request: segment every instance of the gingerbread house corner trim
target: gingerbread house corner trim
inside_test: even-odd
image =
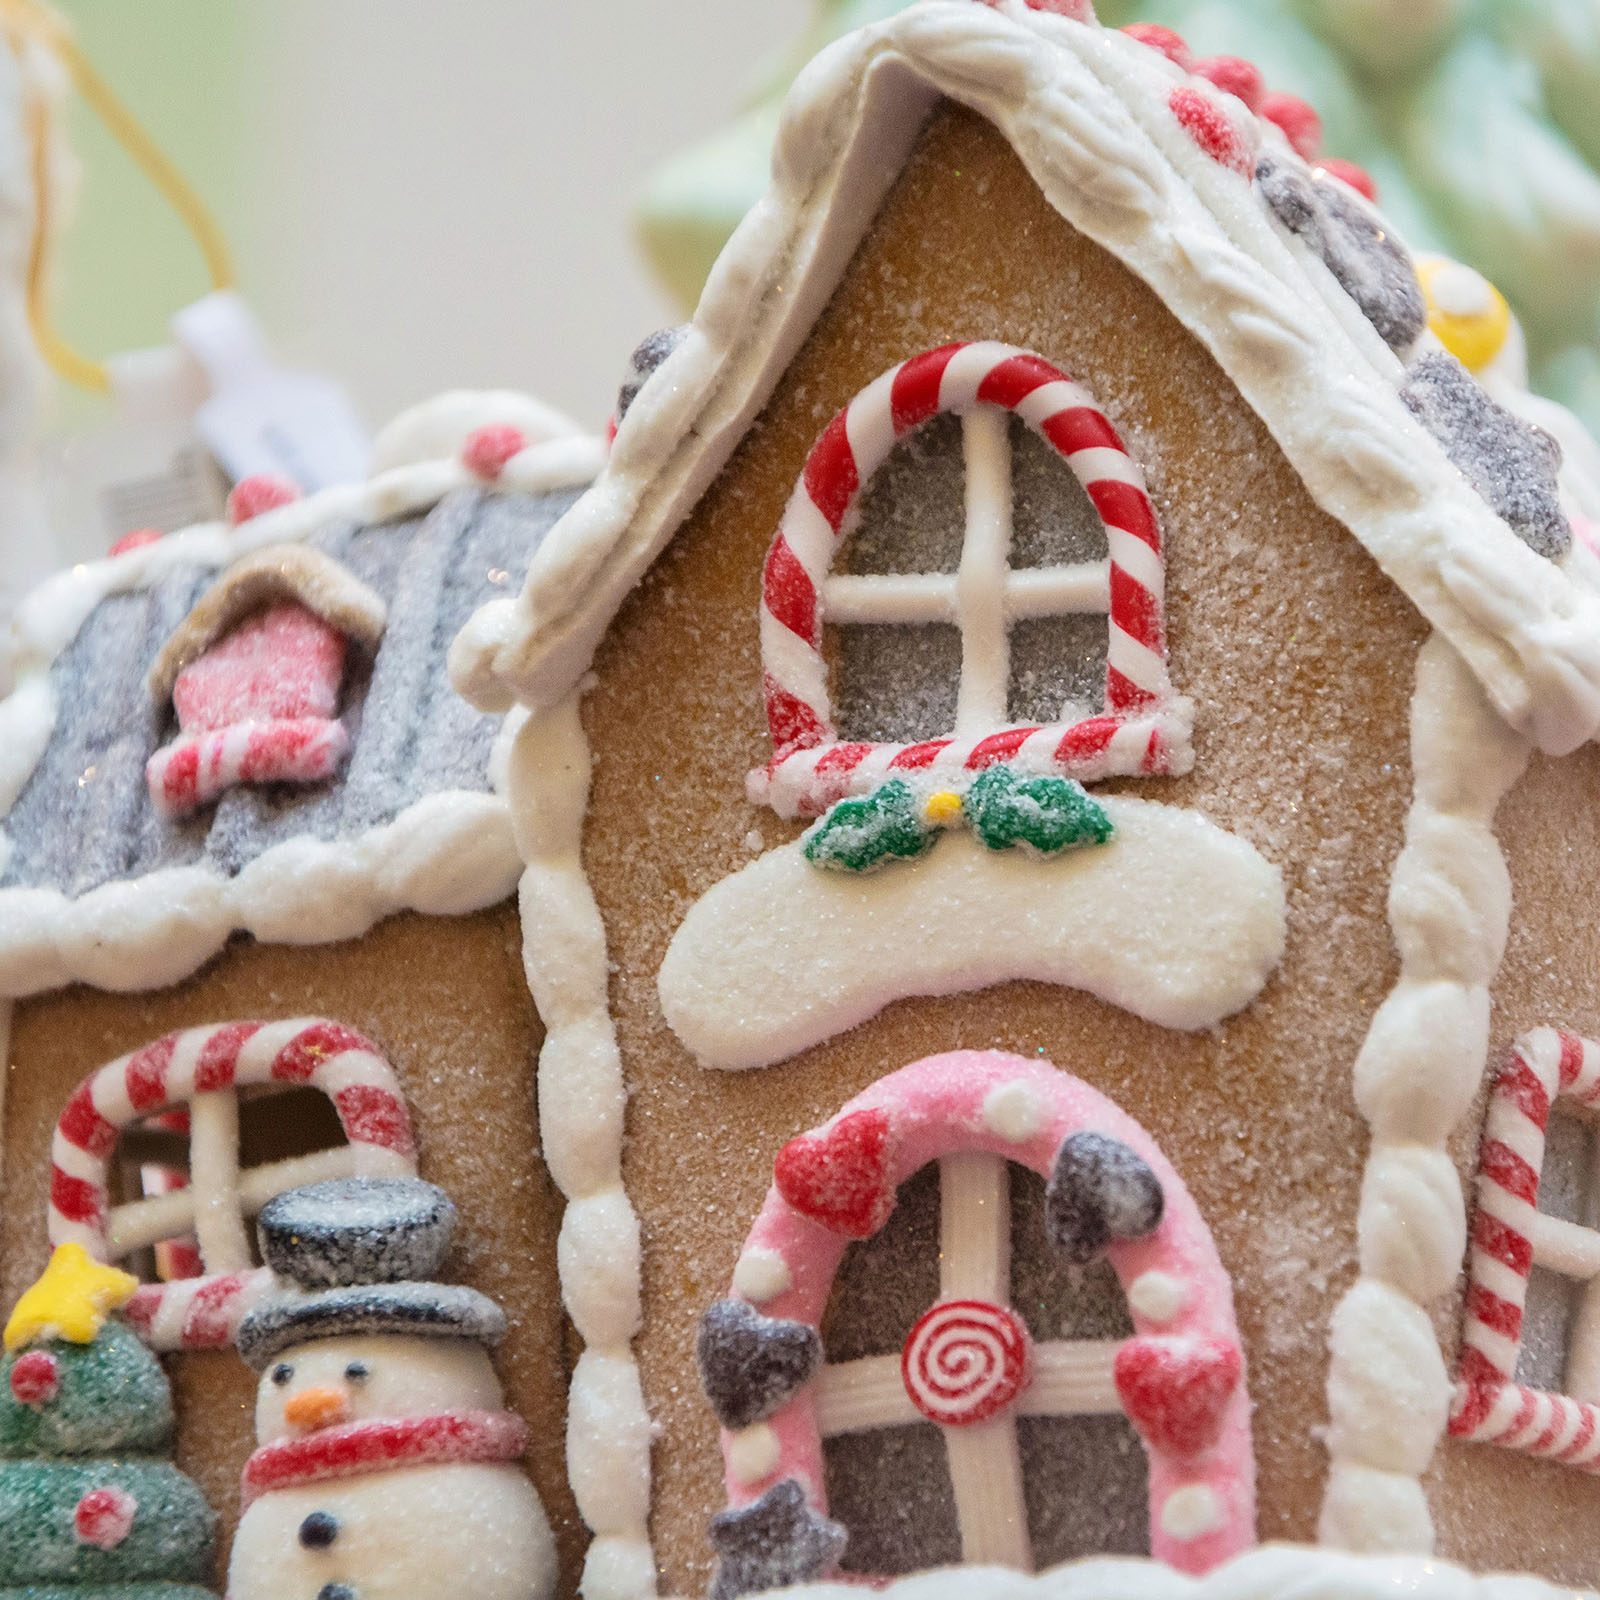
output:
[[[1550,753],[1567,753],[1600,731],[1600,595],[1525,545],[1479,496],[1401,397],[1404,369],[1307,246],[1260,205],[1241,203],[1241,174],[1203,153],[1169,112],[1173,67],[1116,31],[1043,14],[1013,2],[979,7],[962,0],[928,0],[835,44],[796,85],[785,113],[769,190],[725,251],[688,333],[649,379],[620,427],[607,469],[539,551],[522,594],[469,625],[451,658],[459,689],[483,708],[555,702],[581,678],[612,615],[731,453],[811,324],[905,157],[928,105],[941,95],[969,106],[998,126],[1056,210],[1146,281],[1209,349],[1274,435],[1320,505],[1345,524],[1475,672],[1500,714]],[[1259,125],[1249,132],[1281,167],[1299,160]]]

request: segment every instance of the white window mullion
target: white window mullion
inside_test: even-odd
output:
[[[1115,1360],[1122,1340],[1056,1340],[1034,1346],[1033,1379],[1017,1404],[1021,1415],[1056,1416],[1119,1414],[1123,1410],[1114,1375]]]
[[[1009,648],[1005,610],[1007,566],[1012,538],[1012,472],[1009,413],[992,406],[979,406],[962,418],[965,471],[965,535],[957,582],[962,649],[962,667],[956,719],[957,736],[979,734],[1003,727],[1008,720]]]
[[[190,1189],[194,1205],[194,1232],[208,1273],[242,1272],[252,1264],[239,1195],[239,1107],[236,1093],[229,1089],[195,1094],[190,1102]]]
[[[958,580],[954,573],[908,574],[844,575],[829,578],[823,586],[824,614],[830,624],[950,623],[957,620]]]
[[[940,1162],[940,1287],[942,1300],[976,1299],[1003,1306],[1009,1305],[1011,1264],[1009,1175],[1004,1159],[980,1153],[964,1153],[944,1157]]]
[[[1068,566],[1013,569],[1005,577],[1005,614],[1008,621],[1076,614],[1107,615],[1110,607],[1110,565],[1108,560]]]
[[[998,1565],[1029,1572],[1033,1565],[1021,1468],[1020,1451],[1014,1419],[1009,1412],[975,1425],[942,1428],[962,1545],[963,1562],[974,1565]]]
[[[885,1427],[919,1424],[925,1420],[910,1399],[903,1380],[901,1355],[897,1353],[827,1365],[819,1377],[817,1404],[818,1427],[822,1438]]]

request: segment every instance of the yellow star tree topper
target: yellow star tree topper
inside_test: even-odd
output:
[[[94,1260],[79,1243],[70,1242],[57,1246],[44,1273],[19,1299],[4,1329],[4,1347],[10,1352],[42,1338],[57,1338],[80,1344],[92,1343],[110,1313],[124,1304],[139,1286],[136,1278],[125,1272]]]

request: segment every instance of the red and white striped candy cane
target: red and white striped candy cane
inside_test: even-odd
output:
[[[1600,1406],[1516,1382],[1529,1275],[1536,1263],[1562,1270],[1563,1243],[1588,1232],[1537,1211],[1548,1121],[1554,1101],[1563,1098],[1590,1109],[1600,1105],[1600,1046],[1571,1033],[1541,1027],[1518,1039],[1495,1082],[1486,1115],[1477,1180],[1477,1205],[1469,1248],[1468,1281],[1456,1393],[1450,1424],[1452,1436],[1503,1446],[1590,1470],[1600,1470]]]
[[[1041,357],[1000,343],[954,343],[918,355],[880,376],[837,414],[813,446],[765,561],[760,617],[765,700],[775,757],[750,778],[750,797],[788,815],[816,814],[843,794],[867,792],[887,776],[931,769],[936,778],[956,779],[1002,759],[1028,770],[1085,778],[1176,770],[1187,758],[1187,722],[1174,705],[1166,666],[1163,611],[1164,579],[1160,530],[1140,470],[1091,394]],[[903,746],[839,742],[832,720],[822,650],[826,580],[861,489],[907,433],[940,413],[968,413],[983,405],[1013,412],[1051,445],[1079,480],[1104,524],[1108,543],[1109,631],[1104,714],[1073,724],[1018,727]]]
[[[84,1080],[69,1100],[54,1132],[48,1232],[53,1245],[76,1240],[98,1259],[113,1260],[193,1229],[208,1275],[139,1289],[125,1313],[158,1350],[196,1348],[229,1343],[239,1318],[270,1285],[270,1275],[252,1265],[244,1218],[278,1191],[334,1176],[414,1174],[415,1156],[410,1119],[393,1069],[370,1040],[326,1019],[300,1018],[274,1022],[239,1022],[176,1031],[103,1066]],[[238,1087],[273,1084],[316,1088],[331,1099],[349,1143],[341,1148],[241,1172],[238,1166]],[[190,1188],[113,1207],[109,1201],[109,1163],[121,1132],[138,1122],[186,1103],[191,1119]]]

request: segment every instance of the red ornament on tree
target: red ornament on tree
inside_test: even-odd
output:
[[[1315,164],[1317,170],[1341,181],[1370,201],[1376,202],[1378,198],[1378,189],[1375,181],[1365,169],[1352,162],[1337,157],[1318,160]]]
[[[1260,115],[1280,128],[1293,149],[1306,160],[1314,160],[1320,148],[1323,130],[1320,117],[1313,107],[1299,97],[1279,92],[1273,92],[1266,95],[1261,104]]]
[[[136,1498],[126,1490],[108,1486],[90,1490],[79,1500],[74,1515],[74,1532],[78,1541],[102,1550],[111,1550],[124,1541],[131,1531],[138,1507]]]
[[[1258,111],[1262,106],[1265,93],[1265,82],[1260,70],[1248,60],[1234,56],[1218,55],[1193,62],[1192,72],[1240,99],[1253,111]]]
[[[132,530],[118,538],[111,546],[108,554],[114,557],[134,549],[144,547],[157,542],[163,537],[161,530],[153,528],[141,528]]]
[[[239,481],[230,492],[227,502],[227,513],[230,525],[237,526],[265,512],[293,502],[301,497],[299,488],[288,479],[274,474],[263,473],[249,476]]]
[[[1185,71],[1193,70],[1194,58],[1184,38],[1173,29],[1159,24],[1147,23],[1134,23],[1125,27],[1122,31],[1140,43],[1163,54]]]
[[[10,1387],[13,1397],[18,1403],[41,1408],[55,1398],[60,1386],[60,1371],[56,1358],[45,1350],[30,1350],[17,1357],[10,1374]]]

